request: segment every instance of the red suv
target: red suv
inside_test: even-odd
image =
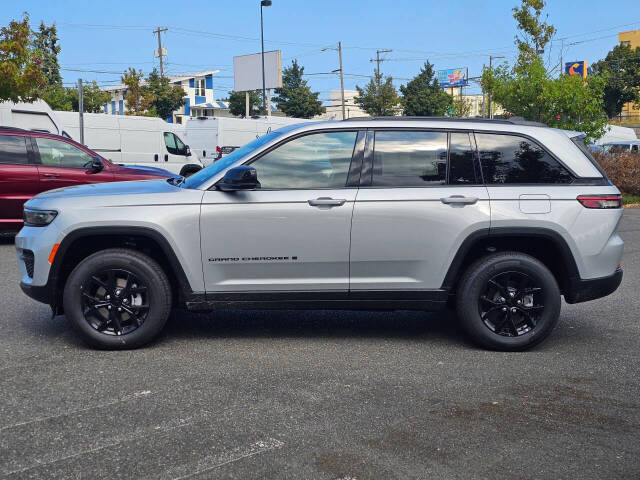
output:
[[[62,187],[92,183],[134,180],[161,179],[176,176],[162,169],[127,167],[114,164],[86,147],[70,139],[56,135],[7,127],[0,127],[0,232],[14,232],[22,227],[23,204],[32,197],[41,192]]]

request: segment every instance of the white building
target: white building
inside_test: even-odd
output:
[[[322,120],[342,120],[342,107],[341,94],[340,90],[332,90],[330,93],[330,101],[329,105],[324,105],[326,109],[326,112],[313,118],[321,121]],[[361,117],[368,117],[369,115],[360,108],[354,101],[354,99],[358,94],[357,90],[345,90],[345,114],[346,118]]]
[[[171,117],[166,120],[170,123],[174,123],[182,124],[184,117],[195,116],[196,112],[192,112],[192,107],[202,104],[211,104],[211,110],[210,112],[213,117],[213,108],[229,108],[225,104],[220,105],[214,100],[213,77],[220,70],[210,70],[195,73],[169,76],[171,84],[182,86],[186,93],[184,106],[173,112]],[[112,97],[110,104],[106,104],[102,107],[105,113],[117,115],[123,115],[126,111],[126,85],[119,85],[104,87],[103,90],[111,93]],[[197,112],[199,117],[203,110],[207,115],[207,109],[201,109]],[[143,80],[142,85],[146,84]]]

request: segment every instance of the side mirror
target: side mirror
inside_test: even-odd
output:
[[[260,187],[255,168],[247,165],[237,166],[226,171],[224,176],[216,185],[217,189],[224,191],[253,190]]]
[[[104,165],[99,157],[95,157],[89,162],[87,162],[84,166],[87,170],[91,170],[93,173],[97,173],[104,169]]]
[[[185,156],[189,157],[190,156],[192,155],[190,148],[187,144],[185,147]]]

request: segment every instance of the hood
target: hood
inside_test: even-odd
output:
[[[154,176],[160,176],[170,178],[179,176],[168,171],[164,169],[156,167],[140,166],[131,166],[120,164],[116,164],[118,167],[120,172],[127,174],[143,175]]]
[[[159,179],[157,180],[150,180],[130,181],[88,184],[61,188],[48,191],[36,195],[32,200],[38,200],[62,198],[83,197],[112,196],[143,195],[159,193],[168,193],[181,190],[180,188],[170,184],[165,180]]]

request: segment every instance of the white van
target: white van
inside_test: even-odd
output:
[[[271,131],[286,125],[308,122],[310,120],[286,117],[235,118],[223,117],[191,117],[184,123],[185,133],[185,139],[190,145],[192,150],[202,161],[205,167],[228,153]]]
[[[4,102],[0,103],[0,126],[6,126],[50,133],[57,134],[71,138],[68,132],[65,131],[56,115],[45,101],[41,100],[37,100],[32,103],[28,103],[20,102],[16,103],[10,102]]]
[[[84,139],[85,145],[115,163],[120,164],[162,168],[176,174],[187,176],[200,170],[203,165],[196,155],[192,156],[189,146],[178,135],[174,126],[157,117],[111,115],[102,113],[85,113],[83,117],[84,125]],[[68,112],[56,111],[55,115],[60,121],[64,129],[76,140],[80,139],[78,112]]]

